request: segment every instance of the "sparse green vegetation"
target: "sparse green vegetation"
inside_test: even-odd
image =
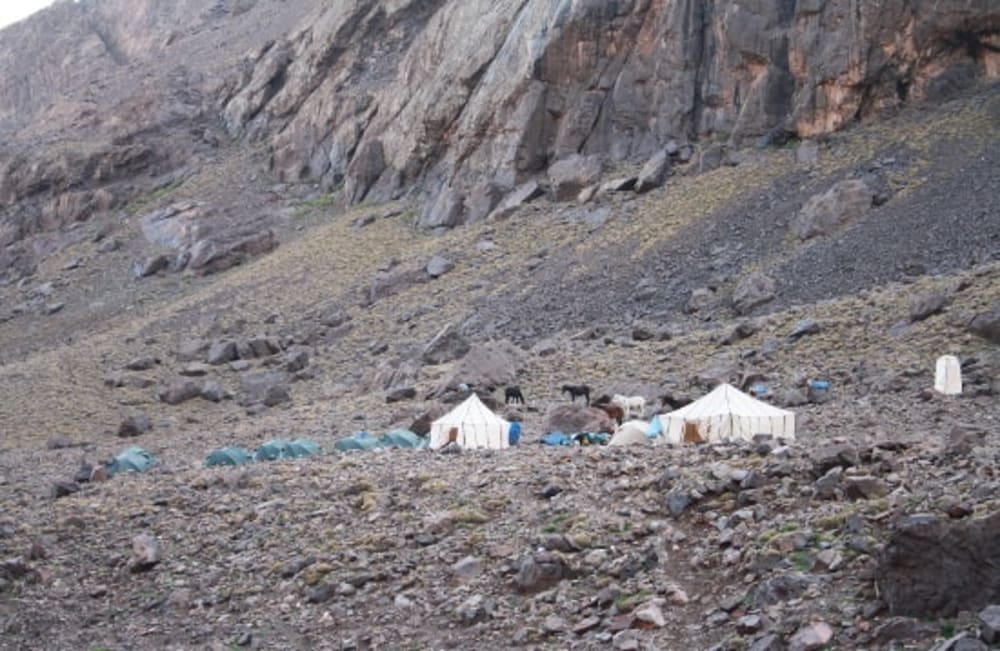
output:
[[[321,194],[306,201],[301,205],[310,210],[323,210],[331,208],[336,203],[339,191],[334,191],[329,193]]]
[[[802,140],[797,136],[793,136],[784,142],[780,147],[782,149],[793,150],[798,148],[802,144]]]
[[[843,528],[847,518],[856,511],[852,508],[848,508],[838,512],[838,513],[822,517],[815,521],[815,525],[818,529],[827,531],[836,530]]]
[[[129,203],[128,209],[134,213],[141,213],[145,211],[183,187],[185,183],[185,179],[180,179],[172,182],[145,195],[140,196]]]
[[[792,552],[789,556],[789,560],[797,571],[802,572],[807,572],[811,570],[814,560],[812,554],[806,550],[799,550]]]
[[[770,529],[762,532],[757,536],[757,542],[761,545],[765,545],[779,535],[780,532],[774,529]]]
[[[649,591],[641,590],[635,593],[624,593],[620,595],[615,599],[614,604],[619,612],[628,612],[649,599],[652,595]]]
[[[568,530],[572,523],[572,518],[571,514],[566,513],[562,513],[556,515],[547,522],[543,527],[543,533],[562,533]]]

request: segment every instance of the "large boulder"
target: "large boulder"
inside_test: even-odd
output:
[[[553,198],[557,201],[570,201],[576,199],[583,189],[598,182],[601,174],[601,162],[599,157],[591,156],[572,155],[551,165],[548,172],[553,194]]]
[[[201,388],[196,382],[183,378],[179,378],[169,382],[159,390],[158,395],[160,401],[170,405],[177,405],[200,396]]]
[[[578,404],[562,404],[551,407],[546,413],[543,426],[543,432],[549,432],[560,431],[566,433],[591,432],[613,432],[616,426],[614,420],[603,410]]]
[[[864,181],[859,179],[850,179],[837,184],[825,192],[814,196],[807,201],[793,223],[793,231],[800,240],[806,240],[818,236],[829,234],[842,225],[857,218],[870,209],[873,203],[874,193]]]
[[[429,260],[425,266],[425,270],[428,276],[432,278],[437,278],[442,276],[450,271],[455,267],[455,263],[451,260],[441,255],[435,255]]]
[[[241,377],[240,386],[241,393],[240,400],[240,405],[262,404],[271,407],[291,401],[288,385],[288,375],[280,371],[267,371],[247,374]]]
[[[499,387],[515,383],[520,362],[520,351],[510,342],[500,341],[483,344],[473,344],[452,371],[441,380],[433,395],[442,395],[450,389],[454,389],[463,383],[475,387]]]
[[[700,287],[692,290],[685,308],[686,313],[692,313],[710,311],[719,305],[719,298],[717,294],[713,289],[706,287]]]
[[[143,277],[157,272],[172,264],[173,271],[186,268],[199,275],[217,273],[274,250],[278,245],[277,234],[271,229],[228,224],[209,205],[195,202],[181,202],[146,214],[141,219],[142,233],[152,245],[174,251],[173,260],[165,255],[166,260],[152,265],[153,257],[135,269],[136,276]]]
[[[258,231],[233,235],[222,238],[200,240],[181,256],[187,259],[187,268],[199,275],[207,275],[220,272],[241,264],[253,258],[273,251],[278,245],[277,235],[271,228]]]
[[[878,559],[877,580],[883,598],[892,614],[935,619],[955,616],[960,611],[976,611],[992,603],[1000,601],[1000,521],[1000,510],[982,519],[959,521],[943,521],[931,518],[915,517],[904,521],[892,535]]]
[[[238,355],[237,346],[236,342],[231,340],[218,340],[211,343],[209,346],[206,359],[209,364],[214,365],[222,365],[237,359]]]
[[[562,556],[556,553],[543,551],[521,558],[518,564],[518,569],[514,581],[518,591],[525,594],[532,594],[552,588],[563,580],[574,577],[574,571]]]
[[[418,363],[411,361],[386,360],[381,362],[375,371],[371,384],[375,390],[388,391],[396,387],[407,386],[413,386],[419,379],[419,368]]]
[[[136,261],[132,267],[133,275],[137,278],[144,278],[152,276],[166,269],[170,266],[170,257],[164,254],[155,254],[141,261]]]
[[[147,241],[156,246],[169,249],[180,250],[188,248],[207,233],[206,218],[211,213],[203,204],[195,202],[182,202],[148,213],[140,218],[141,230]]]
[[[544,196],[545,192],[536,181],[530,180],[516,187],[504,197],[502,201],[489,215],[487,219],[494,220],[504,219],[509,216],[519,208],[535,199]]]
[[[981,395],[994,395],[1000,393],[1000,349],[980,351],[975,357],[964,360],[962,364],[963,385],[965,391]]]
[[[428,282],[430,278],[424,269],[416,268],[408,268],[406,269],[394,269],[377,271],[373,278],[371,284],[365,293],[363,304],[370,305],[380,300],[397,294],[417,285]]]
[[[453,324],[448,324],[428,343],[421,355],[423,362],[430,365],[437,365],[458,359],[465,355],[470,349],[470,345]]]
[[[122,438],[130,438],[140,436],[146,433],[152,429],[152,424],[148,416],[144,414],[135,414],[126,417],[120,424],[117,435]]]
[[[755,308],[774,299],[776,294],[776,284],[774,279],[761,272],[754,272],[741,281],[734,290],[732,305],[737,314],[743,315],[747,314]]]
[[[430,229],[437,228],[450,228],[460,225],[463,221],[465,209],[464,198],[461,194],[450,188],[445,188],[440,192],[435,200],[427,205],[419,221],[419,226]]]
[[[104,188],[94,192],[88,191],[68,192],[60,194],[44,204],[41,211],[41,223],[49,229],[75,222],[85,221],[94,213],[107,211],[114,204],[114,197],[112,193]]]
[[[344,190],[345,198],[352,203],[359,203],[364,199],[386,169],[386,155],[384,146],[381,140],[373,139],[365,142],[360,146],[347,168]]]
[[[207,352],[211,346],[210,342],[201,339],[192,338],[188,339],[183,339],[178,345],[175,354],[178,361],[183,362],[191,362],[205,359]]]
[[[476,186],[465,200],[465,219],[467,223],[475,223],[486,219],[493,211],[504,197],[503,189],[495,183],[487,182]]]
[[[670,167],[670,159],[667,150],[661,150],[646,162],[640,172],[634,187],[635,192],[639,194],[643,194],[661,186],[664,182]]]
[[[924,320],[933,315],[942,312],[948,303],[948,296],[942,292],[931,292],[914,297],[909,304],[909,318],[910,322],[915,322]]]
[[[994,343],[1000,344],[1000,301],[992,306],[990,310],[977,314],[969,323],[967,327],[969,331]]]

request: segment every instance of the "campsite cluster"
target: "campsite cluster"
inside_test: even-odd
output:
[[[987,404],[969,398],[940,396],[907,413],[886,394],[875,405],[899,424],[898,430],[834,440],[782,441],[769,435],[698,445],[575,448],[527,445],[449,455],[399,447],[380,454],[362,445],[381,440],[380,448],[411,440],[405,434],[353,437],[368,452],[321,454],[307,442],[270,441],[253,451],[216,450],[202,469],[163,460],[52,503],[47,516],[54,524],[0,522],[36,542],[30,555],[4,560],[2,576],[38,607],[38,617],[5,621],[5,632],[16,640],[38,635],[60,603],[74,602],[91,624],[72,630],[73,647],[141,638],[150,646],[360,649],[422,647],[494,648],[552,646],[591,649],[879,649],[892,640],[924,650],[939,639],[996,640],[996,610],[967,609],[979,597],[971,587],[991,572],[989,561],[941,565],[942,548],[910,526],[935,526],[961,550],[1000,535],[1000,518],[975,519],[994,507],[1000,484],[995,468],[1000,452],[987,429],[968,428],[929,438],[917,428],[930,411],[995,423]],[[813,429],[851,418],[850,401],[838,398],[805,408]],[[112,622],[97,615],[111,604],[130,604],[129,616]],[[163,618],[188,616],[194,625],[163,628]],[[881,540],[900,550],[896,556],[884,554]],[[281,617],[260,617],[265,604]],[[943,607],[932,595],[950,595]],[[482,404],[471,396],[460,406]]]
[[[723,383],[705,397],[682,408],[647,421],[636,419],[622,422],[622,414],[638,410],[640,415],[645,407],[644,398],[617,396],[594,403],[593,408],[602,410],[617,423],[617,427],[593,428],[602,431],[565,433],[557,430],[545,432],[538,441],[543,445],[560,446],[579,444],[612,446],[747,441],[764,434],[789,441],[794,440],[794,415],[747,396],[728,384]],[[340,453],[381,449],[434,449],[447,453],[468,449],[504,449],[519,444],[522,436],[521,423],[508,421],[491,411],[468,384],[461,388],[469,394],[462,403],[430,424],[428,431],[392,430],[380,436],[361,431],[335,441],[333,448]],[[240,446],[227,446],[210,451],[204,461],[205,467],[242,466],[256,462],[313,457],[323,452],[321,443],[303,439],[294,441],[274,440],[261,444],[253,453]],[[53,496],[62,497],[78,492],[80,483],[106,481],[120,472],[144,473],[156,464],[152,454],[138,446],[131,446],[112,459],[94,466],[83,461],[72,482],[56,482],[53,486]],[[520,387],[505,388],[506,402],[514,395],[523,406],[524,400]],[[589,387],[583,386],[570,397],[585,395],[589,404]],[[138,426],[130,421],[129,433]]]
[[[603,428],[599,425],[589,432],[562,431],[552,426],[541,438],[542,444],[563,445],[574,442],[603,443],[614,446],[640,444],[721,443],[753,440],[754,436],[764,434],[788,440],[795,439],[794,414],[756,399],[725,383],[720,383],[713,391],[696,401],[663,415],[654,415],[650,421],[640,420],[645,411],[645,399],[640,396],[629,397],[621,395],[606,396],[593,403],[593,408],[604,412],[614,424]],[[501,449],[510,446],[510,423],[495,415],[473,391],[466,400],[447,415],[433,422],[430,429],[430,448],[435,449],[451,444],[470,449],[483,448]],[[574,400],[577,395],[585,396],[589,407],[589,387],[565,385],[563,389]],[[521,395],[520,387],[506,387],[505,396],[508,400],[512,394]],[[522,436],[518,426],[516,436]]]
[[[826,381],[739,368],[690,375],[730,378],[669,389],[660,414],[638,418],[635,400],[576,395],[552,381],[544,398],[533,397],[545,356],[523,379],[507,406],[491,391],[457,383],[483,358],[472,352],[422,381],[427,400],[391,401],[382,394],[378,421],[390,431],[374,434],[350,411],[318,428],[296,420],[308,387],[290,382],[280,401],[259,412],[260,402],[162,401],[158,420],[130,417],[96,444],[53,439],[43,455],[30,448],[0,458],[0,488],[12,515],[0,514],[0,593],[18,596],[9,611],[0,599],[0,629],[19,644],[58,626],[61,648],[140,646],[296,648],[507,648],[511,646],[604,649],[694,648],[727,651],[843,648],[883,650],[893,641],[923,649],[943,638],[990,641],[993,611],[983,609],[972,586],[994,582],[999,559],[980,555],[1000,534],[997,502],[1000,486],[995,393],[988,354],[938,362],[922,353],[923,366],[905,373],[833,372]],[[125,439],[142,441],[74,481],[55,483],[55,500],[38,507],[44,490],[85,454],[105,451]],[[242,406],[243,429],[202,431],[197,419]],[[943,565],[940,538],[954,539],[957,553]],[[69,612],[91,623],[81,629],[60,624]],[[187,419],[195,426],[179,432],[162,413]],[[799,392],[794,415],[756,398],[784,405]],[[309,360],[315,379],[326,372],[321,355]],[[954,596],[944,605],[925,596],[940,593]],[[798,356],[805,347],[797,339],[786,346]],[[275,366],[300,361],[277,356]],[[964,372],[969,386],[954,389]],[[29,607],[38,618],[18,617]]]

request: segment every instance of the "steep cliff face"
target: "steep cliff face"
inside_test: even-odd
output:
[[[349,202],[388,199],[415,192],[425,201],[424,226],[448,226],[485,217],[509,190],[572,154],[598,155],[605,161],[641,161],[671,141],[743,145],[824,134],[855,121],[875,118],[905,102],[942,98],[983,78],[1000,78],[1000,6],[993,0],[714,0],[346,0],[332,4],[308,0],[185,0],[169,4],[148,0],[63,0],[48,11],[0,34],[0,59],[9,62],[0,76],[0,131],[9,134],[0,189],[4,202],[56,198],[65,191],[94,190],[108,179],[89,176],[95,157],[132,158],[121,146],[152,149],[139,160],[175,167],[193,150],[192,132],[221,123],[232,135],[267,144],[273,170],[284,180],[321,180],[329,189],[341,185]],[[39,228],[38,210],[20,218],[23,233]],[[65,141],[84,142],[82,155],[63,151]],[[127,165],[122,175],[148,170],[148,165]],[[38,145],[55,142],[55,153]]]
[[[918,1],[809,0],[700,2],[693,0],[493,0],[384,2],[356,0],[320,10],[311,24],[261,52],[239,90],[222,101],[229,130],[263,135],[272,144],[274,169],[285,179],[323,178],[331,187],[343,181],[350,201],[395,197],[418,185],[449,208],[455,221],[483,217],[483,196],[495,197],[559,159],[575,153],[599,154],[613,160],[640,159],[672,140],[720,140],[735,144],[825,134],[854,121],[873,118],[908,101],[940,98],[981,78],[1000,75],[1000,6],[990,0]],[[425,214],[425,223],[440,225],[439,215]]]
[[[218,116],[213,100],[217,86],[235,78],[239,57],[268,40],[287,34],[313,1],[259,2],[255,0],[182,0],[167,3],[151,0],[60,0],[48,9],[0,32],[0,247],[16,246],[0,259],[0,282],[11,259],[28,260],[32,247],[21,240],[91,218],[92,214],[116,207],[158,183],[170,183],[161,176],[196,161],[198,154],[219,147]]]
[[[312,0],[178,0],[166,3],[156,0],[58,0],[49,8],[0,32],[0,133],[15,140],[25,128],[34,136],[69,130],[96,130],[97,136],[107,132],[112,116],[121,122],[141,123],[153,120],[159,100],[182,89],[197,93],[233,76],[239,57],[272,39],[287,35],[316,2]],[[141,97],[151,104],[142,111],[119,111],[119,105]]]

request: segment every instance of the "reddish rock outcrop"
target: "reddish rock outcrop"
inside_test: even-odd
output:
[[[734,143],[777,142],[792,135],[810,137],[833,131],[857,119],[868,119],[909,100],[942,97],[981,78],[1000,75],[996,33],[1000,25],[1000,8],[989,2],[892,2],[878,6],[856,0],[799,3],[723,2],[710,7],[701,2],[534,2],[529,0],[406,2],[389,7],[372,0],[354,0],[320,11],[313,24],[250,60],[255,72],[227,102],[227,117],[254,115],[249,121],[229,120],[231,130],[260,132],[262,125],[272,125],[273,167],[284,178],[322,177],[332,185],[345,179],[351,201],[394,198],[418,185],[432,198],[447,192],[448,224],[460,223],[464,200],[484,178],[506,191],[553,163],[573,154],[598,154],[616,160],[646,158],[671,140],[718,139]],[[365,48],[377,42],[374,56]]]
[[[879,3],[850,0],[784,2],[621,0],[550,1],[534,0],[347,0],[335,3],[300,0],[207,1],[95,0],[85,3],[64,2],[0,33],[1,61],[12,61],[12,74],[0,74],[0,133],[23,133],[1,154],[10,163],[0,170],[0,198],[13,201],[36,196],[57,219],[43,219],[40,209],[21,209],[4,239],[17,239],[55,221],[80,219],[81,195],[61,196],[68,192],[92,192],[114,181],[177,166],[201,146],[220,146],[213,125],[224,125],[231,135],[268,143],[271,168],[284,180],[320,180],[330,188],[343,184],[348,202],[395,198],[415,191],[428,207],[420,222],[427,228],[449,227],[487,217],[509,192],[529,181],[545,179],[551,165],[577,155],[640,163],[667,147],[702,141],[694,170],[710,169],[728,146],[779,143],[792,136],[808,138],[878,116],[908,101],[944,98],[985,78],[1000,78],[1000,5],[990,0],[889,0]],[[38,133],[81,146],[49,150],[35,138],[29,159],[20,154]]]

